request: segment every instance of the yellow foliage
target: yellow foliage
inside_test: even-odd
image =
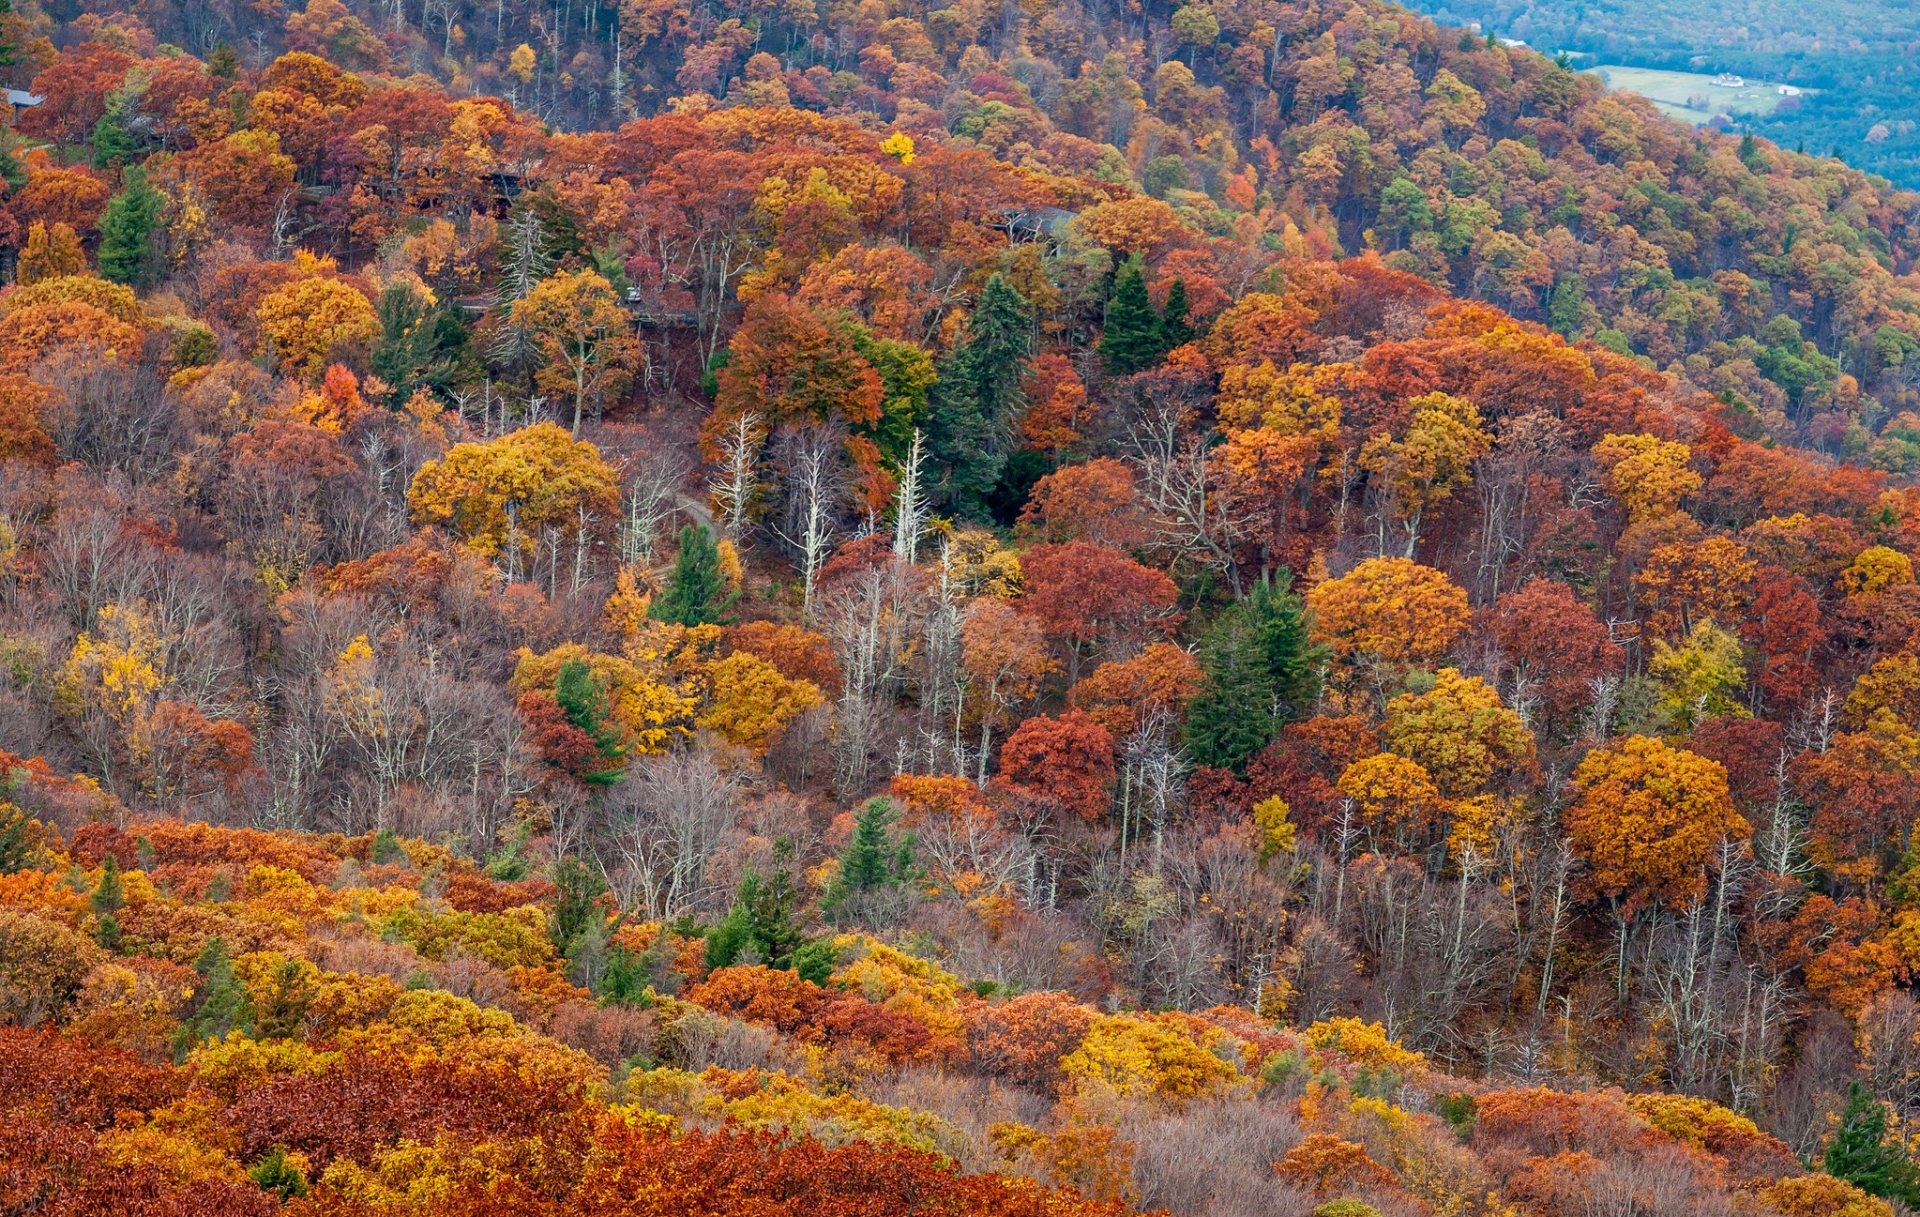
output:
[[[916,158],[915,143],[911,136],[904,132],[895,131],[881,142],[880,150],[903,165],[911,165]]]
[[[318,381],[337,350],[372,341],[381,331],[373,305],[353,286],[341,279],[316,277],[299,279],[265,296],[258,308],[257,319],[262,337],[262,353],[276,358],[290,371],[313,383]]]
[[[677,682],[670,683],[662,670],[671,656],[662,656],[646,669],[627,658],[591,651],[579,644],[569,643],[538,655],[523,647],[517,654],[518,662],[511,683],[515,691],[552,690],[561,669],[572,660],[581,660],[606,690],[611,720],[619,726],[628,754],[644,755],[661,752],[675,740],[690,734],[698,700]]]
[[[1849,599],[1877,594],[1891,588],[1914,584],[1915,576],[1911,560],[1905,555],[1888,547],[1876,545],[1861,552],[1840,576],[1839,585]]]
[[[339,1053],[317,1051],[306,1043],[295,1040],[256,1040],[236,1030],[222,1039],[210,1039],[188,1053],[184,1066],[196,1081],[228,1101],[270,1079],[324,1071],[338,1062]]]
[[[1154,1098],[1174,1104],[1215,1096],[1242,1086],[1244,1080],[1235,1066],[1193,1040],[1185,1024],[1161,1017],[1119,1013],[1098,1019],[1079,1046],[1060,1062],[1063,1073],[1070,1078],[1123,1096]]]
[[[1278,796],[1273,795],[1255,804],[1253,808],[1254,819],[1261,832],[1260,859],[1265,861],[1277,853],[1294,851],[1297,846],[1296,828],[1290,818],[1290,806]]]
[[[1334,1052],[1364,1067],[1377,1070],[1390,1069],[1405,1073],[1424,1068],[1424,1055],[1406,1049],[1390,1037],[1381,1025],[1349,1016],[1314,1023],[1304,1032],[1309,1046],[1320,1051]]]
[[[1699,490],[1704,483],[1700,475],[1688,467],[1692,452],[1688,444],[1660,440],[1649,434],[1606,435],[1591,449],[1596,462],[1608,471],[1616,493],[1626,508],[1630,524],[1645,524],[1674,512],[1682,498]]]
[[[533,553],[544,531],[556,530],[569,545],[583,529],[592,532],[609,526],[619,512],[618,476],[594,445],[574,440],[563,427],[546,421],[485,441],[456,444],[441,458],[424,462],[408,488],[408,503],[415,523],[443,527],[489,557],[513,550],[523,559]]]
[[[798,715],[823,703],[824,697],[819,688],[809,681],[785,677],[767,661],[745,651],[735,651],[708,669],[709,701],[695,722],[699,727],[716,732],[729,742],[762,754]]]

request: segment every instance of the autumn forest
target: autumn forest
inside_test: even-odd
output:
[[[956,0],[421,0],[0,3],[0,1212],[0,1217],[680,1217],[1901,1217],[1920,1198],[1920,198],[1839,162],[1678,123],[1559,64],[1370,0]]]

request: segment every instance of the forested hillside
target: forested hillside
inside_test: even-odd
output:
[[[1606,0],[1576,3],[1529,0],[1424,0],[1415,7],[1450,25],[1477,23],[1503,37],[1522,39],[1551,54],[1562,50],[1596,55],[1600,62],[1704,73],[1730,72],[1811,90],[1782,103],[1779,111],[1745,125],[1783,145],[1826,153],[1910,187],[1920,181],[1920,114],[1915,103],[1914,51],[1920,44],[1920,25],[1912,6],[1893,0],[1822,0],[1817,4],[1798,4],[1785,0],[1738,0],[1710,4],[1689,0]]]
[[[1920,897],[1912,839],[1920,766],[1920,408],[1908,197],[1833,163],[1674,125],[1555,66],[1378,7],[1150,10],[352,10],[320,0],[305,9],[6,15],[19,98],[0,166],[0,888],[0,1213],[1173,1213],[1881,1216],[1920,1198],[1903,1131],[1920,1112]]]

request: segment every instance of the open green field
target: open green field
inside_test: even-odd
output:
[[[1747,78],[1743,88],[1730,88],[1713,84],[1714,77],[1707,74],[1601,64],[1584,70],[1600,75],[1611,87],[1637,93],[1651,100],[1664,115],[1699,126],[1721,113],[1736,117],[1761,117],[1771,114],[1784,99],[1775,83]]]

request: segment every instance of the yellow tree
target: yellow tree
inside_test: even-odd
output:
[[[1646,434],[1607,434],[1591,450],[1597,465],[1606,470],[1631,524],[1647,524],[1675,511],[1682,498],[1699,490],[1703,483],[1701,476],[1690,468],[1691,450],[1686,443],[1663,441]]]
[[[1363,823],[1377,839],[1390,843],[1401,852],[1425,851],[1440,835],[1450,815],[1449,803],[1426,769],[1414,760],[1385,751],[1356,762],[1343,771],[1335,785],[1342,796],[1352,802]]]
[[[36,220],[30,227],[26,244],[18,258],[17,281],[23,285],[30,285],[48,279],[87,274],[88,264],[77,235],[71,225],[56,221],[50,225]]]
[[[1574,772],[1575,799],[1563,823],[1574,850],[1586,865],[1584,885],[1591,894],[1607,898],[1627,916],[1655,902],[1676,910],[1690,908],[1706,895],[1708,878],[1724,842],[1748,840],[1753,830],[1734,806],[1722,764],[1647,736],[1631,736],[1590,752]]]
[[[1445,573],[1404,558],[1377,558],[1362,563],[1343,576],[1319,583],[1305,597],[1313,615],[1312,636],[1341,659],[1371,658],[1390,663],[1412,663],[1433,660],[1446,655],[1469,627],[1470,608],[1467,596]]]
[[[573,433],[578,434],[584,408],[590,400],[597,414],[607,395],[624,393],[638,349],[629,317],[608,281],[594,271],[559,273],[541,282],[511,307],[511,324],[528,332],[549,363],[538,372],[538,380],[549,392],[570,394],[573,402]]]
[[[747,651],[736,650],[707,669],[708,703],[696,719],[696,726],[714,731],[729,742],[763,754],[797,716],[824,703],[822,691],[810,681],[786,677],[769,662]]]
[[[1477,408],[1468,400],[1441,392],[1433,392],[1411,400],[1412,417],[1402,437],[1375,436],[1360,450],[1359,465],[1368,472],[1383,502],[1381,525],[1383,550],[1387,515],[1396,518],[1405,534],[1405,557],[1414,554],[1424,513],[1470,483],[1472,463],[1490,449],[1492,440]]]
[[[263,298],[256,313],[262,339],[262,353],[278,360],[285,368],[310,382],[318,382],[337,351],[371,342],[380,332],[378,317],[367,297],[343,279],[310,276],[286,285]]]
[[[444,527],[483,554],[522,557],[532,553],[544,530],[557,530],[569,543],[610,526],[620,510],[618,477],[593,444],[575,440],[559,425],[546,421],[487,441],[455,444],[443,457],[423,463],[408,489],[408,500],[415,523]]]
[[[1536,740],[1519,714],[1504,706],[1496,690],[1481,678],[1464,676],[1454,668],[1439,670],[1433,688],[1426,693],[1397,696],[1387,707],[1387,745],[1394,752],[1418,761],[1449,796],[1462,797],[1480,791],[1497,773],[1520,774],[1533,769]]]

